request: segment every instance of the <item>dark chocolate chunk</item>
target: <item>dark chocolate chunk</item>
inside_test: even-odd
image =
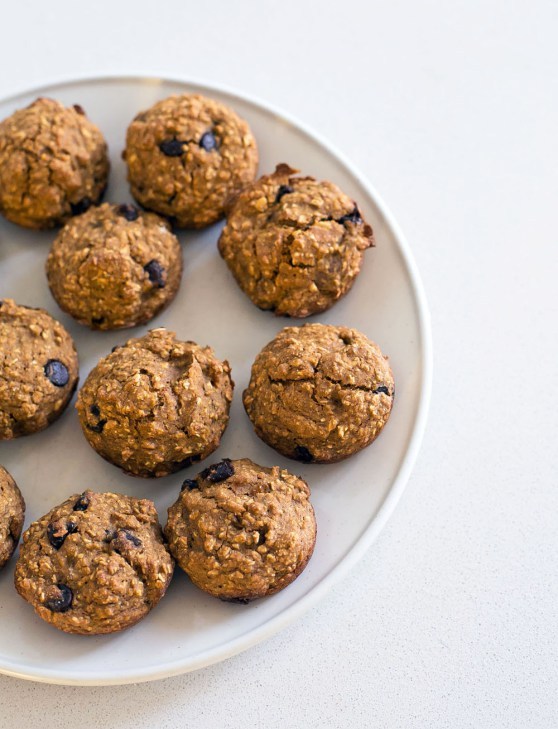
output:
[[[211,151],[217,147],[217,141],[213,133],[211,131],[203,134],[198,145],[206,151]]]
[[[246,605],[252,601],[248,598],[234,597],[232,598],[220,598],[223,602],[227,602],[229,603]]]
[[[352,212],[343,216],[339,218],[337,222],[343,225],[347,222],[351,222],[356,224],[362,222],[361,215],[356,204]]]
[[[73,107],[75,111],[79,114],[84,116],[86,115],[85,111],[82,106],[78,104],[74,104]]]
[[[278,190],[276,197],[275,202],[279,202],[284,195],[292,193],[295,190],[289,185],[281,185]]]
[[[97,424],[90,425],[92,424],[87,424],[87,428],[93,432],[100,433],[102,432],[107,421],[106,419],[100,419]]]
[[[90,412],[93,416],[98,417],[100,416],[100,408],[95,404],[94,404],[90,406]]]
[[[92,324],[94,325],[98,325],[102,324],[105,320],[105,318],[103,317],[92,317]]]
[[[75,533],[77,530],[77,524],[69,520],[63,528],[52,523],[47,526],[47,538],[51,545],[57,550],[61,548],[69,534]]]
[[[158,261],[152,260],[145,265],[144,269],[147,273],[150,281],[159,288],[163,288],[166,283],[166,274],[165,270]]]
[[[389,389],[385,386],[381,386],[373,390],[373,394],[376,394],[383,393],[387,395],[390,395]]]
[[[73,511],[85,511],[89,507],[90,501],[85,493],[78,498],[73,507]]]
[[[303,446],[297,445],[295,448],[294,457],[304,463],[311,463],[313,460],[313,456],[307,448]]]
[[[51,588],[47,591],[51,594],[44,602],[45,607],[54,612],[65,612],[71,608],[73,600],[73,594],[71,589],[65,585],[60,583],[56,585],[56,589]]]
[[[176,467],[175,470],[180,470],[180,469],[188,467],[194,463],[201,461],[201,457],[198,453],[193,455],[188,457],[180,461],[176,461],[175,464]],[[194,342],[186,342],[192,344]]]
[[[198,483],[196,479],[185,479],[183,483],[182,482],[181,491],[182,491],[186,489],[190,490],[197,489],[198,487]]]
[[[91,207],[92,203],[91,199],[89,197],[85,197],[76,203],[70,203],[72,215],[79,215],[87,211]]]
[[[136,547],[141,547],[142,543],[141,539],[128,530],[127,529],[119,530],[119,535],[122,535]]]
[[[159,144],[159,148],[164,155],[170,157],[177,157],[181,156],[184,152],[184,147],[183,142],[175,138],[171,139],[165,140]]]
[[[227,479],[234,474],[234,468],[230,460],[231,459],[225,459],[215,464],[213,464],[200,473],[200,478],[204,479],[213,483],[222,481]]]
[[[116,211],[118,215],[125,218],[126,220],[131,222],[137,220],[139,213],[138,209],[134,205],[128,204],[122,204],[117,207]]]
[[[69,373],[67,367],[61,362],[58,360],[52,359],[47,361],[46,365],[44,367],[44,373],[51,383],[57,387],[63,387],[69,383]]]

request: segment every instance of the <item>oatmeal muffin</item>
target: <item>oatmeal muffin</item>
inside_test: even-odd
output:
[[[24,534],[15,570],[15,586],[18,592],[35,610],[42,619],[64,632],[91,635],[111,633],[130,627],[146,616],[165,594],[173,573],[174,563],[165,546],[155,506],[150,500],[109,493],[96,493],[90,490],[72,496],[30,526]]]
[[[83,109],[78,105],[67,108],[55,100],[40,97],[29,106],[17,111],[0,123],[0,212],[11,221],[27,228],[50,228],[61,224],[74,215],[80,214],[101,199],[107,184],[109,165],[106,143],[99,129],[88,120]]]
[[[160,328],[151,331],[143,337],[130,340],[101,360],[90,373],[79,393],[76,405],[83,433],[90,444],[102,457],[135,476],[158,477],[174,472],[206,457],[216,449],[228,422],[233,386],[228,363],[217,359],[210,347],[200,347],[196,343],[179,341],[173,332]]]
[[[78,357],[72,338],[63,326],[44,310],[17,305],[13,300],[5,299],[0,302],[0,440],[6,440],[40,431],[60,416],[69,402],[78,382]]]
[[[250,383],[243,396],[244,406],[258,436],[283,455],[307,463],[328,463],[343,460],[367,446],[379,435],[391,412],[394,393],[394,380],[387,359],[376,344],[355,329],[321,324],[306,324],[301,327],[285,327],[258,355],[252,367]]]
[[[276,593],[292,582],[305,568],[312,554],[316,538],[316,523],[313,509],[309,499],[310,491],[305,481],[277,467],[269,468],[259,466],[247,458],[233,461],[226,459],[204,470],[194,479],[187,479],[175,504],[170,508],[165,532],[171,552],[195,585],[212,595],[227,601],[244,602]]]
[[[157,215],[139,212],[133,205],[114,205],[105,203],[68,222],[55,239],[46,263],[47,277],[52,294],[61,308],[81,323],[93,329],[111,329],[131,327],[148,322],[172,301],[180,285],[182,270],[182,254],[180,245],[168,222]]]
[[[298,177],[288,165],[280,164],[273,174],[262,177],[239,195],[227,217],[227,223],[219,239],[219,250],[240,287],[259,308],[273,311],[277,315],[304,317],[327,310],[350,289],[361,268],[364,251],[374,244],[372,229],[363,219],[355,202],[331,182],[320,182],[311,177]]]
[[[16,548],[21,532],[24,520],[25,508],[24,500],[20,491],[10,474],[0,465],[0,570],[10,558]]]
[[[219,102],[196,94],[172,95],[137,115],[128,128],[124,157],[128,166],[128,176],[133,196],[144,207],[171,218],[179,227],[202,228],[222,218],[232,197],[255,178],[258,160],[256,143],[247,123],[230,108]]]

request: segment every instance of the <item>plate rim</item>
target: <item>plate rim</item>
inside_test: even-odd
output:
[[[373,200],[392,233],[408,274],[416,305],[421,355],[420,393],[415,419],[407,448],[391,486],[375,516],[350,549],[330,572],[294,603],[260,625],[215,647],[199,652],[192,657],[161,663],[157,669],[144,668],[121,675],[99,677],[95,674],[83,672],[72,675],[47,668],[28,670],[0,666],[0,674],[27,680],[57,685],[90,686],[124,685],[164,679],[196,670],[221,662],[250,648],[274,635],[300,617],[323,598],[332,587],[348,574],[371,546],[394,511],[404,491],[419,452],[426,426],[432,391],[433,357],[431,317],[422,281],[408,242],[399,225],[374,186],[349,158],[332,143],[309,125],[272,103],[231,87],[200,79],[127,73],[102,74],[86,74],[72,79],[67,76],[55,77],[47,82],[0,98],[0,103],[12,103],[25,96],[44,93],[53,87],[59,88],[76,84],[137,82],[150,84],[167,83],[199,88],[200,92],[221,94],[269,113],[299,130],[306,136],[314,140],[358,181]]]

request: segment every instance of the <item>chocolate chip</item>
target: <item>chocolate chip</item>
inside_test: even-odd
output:
[[[66,585],[59,583],[56,588],[52,587],[48,589],[49,595],[44,603],[45,607],[54,612],[66,612],[72,606],[73,598],[72,590]]]
[[[84,116],[86,115],[85,111],[82,106],[78,104],[74,104],[73,107],[75,111],[79,114]]]
[[[183,142],[175,138],[171,139],[165,140],[159,144],[159,148],[164,155],[170,157],[176,157],[181,156],[184,152]]]
[[[232,603],[235,604],[241,604],[245,605],[247,604],[251,601],[250,598],[232,597],[234,598],[219,598],[224,602]]]
[[[213,483],[222,481],[227,479],[234,474],[234,468],[229,458],[223,460],[210,466],[200,473],[200,478],[204,479]]]
[[[138,209],[134,205],[128,204],[122,204],[117,207],[116,211],[118,215],[125,218],[126,220],[131,222],[137,220],[139,213]]]
[[[180,461],[174,462],[176,466],[176,470],[180,470],[180,469],[188,467],[194,463],[201,461],[201,457],[198,453],[188,457]],[[193,342],[185,342],[188,343],[193,344]]]
[[[211,151],[217,147],[217,140],[212,132],[207,132],[202,135],[199,144],[199,146],[206,151]]]
[[[105,318],[103,317],[93,317],[92,320],[92,324],[97,325],[98,325],[102,324],[105,320]]]
[[[356,224],[362,222],[361,215],[356,204],[352,212],[343,216],[337,220],[338,223],[343,225],[347,222],[351,222]]]
[[[294,457],[304,463],[311,463],[313,460],[313,456],[307,448],[303,446],[297,445],[294,451]]]
[[[94,404],[90,406],[90,413],[96,417],[99,417],[100,415],[100,408],[95,404]]]
[[[73,511],[85,511],[89,507],[90,501],[88,497],[84,493],[78,498],[73,507]]]
[[[87,424],[87,428],[93,432],[99,433],[103,433],[102,432],[107,421],[106,419],[100,419],[97,424],[91,425],[92,424]]]
[[[275,202],[279,202],[284,195],[292,193],[295,190],[289,185],[281,185],[278,190],[276,197]]]
[[[51,383],[57,387],[63,387],[68,384],[69,378],[69,373],[67,367],[61,362],[58,360],[52,359],[47,361],[46,365],[44,367],[44,373]]]
[[[388,395],[390,395],[389,389],[385,386],[381,386],[373,390],[373,394],[377,394],[382,393]]]
[[[52,523],[47,526],[47,538],[51,545],[57,550],[61,548],[69,534],[75,533],[77,530],[77,524],[70,521],[62,528]]]
[[[112,347],[111,352],[111,353],[115,353],[114,352],[122,347],[122,345],[116,345]]]
[[[76,203],[70,203],[72,215],[79,215],[87,211],[91,207],[92,203],[91,199],[89,197],[85,197]]]
[[[142,541],[130,531],[126,529],[119,530],[119,535],[121,534],[123,536],[135,546],[140,548],[142,545]]]
[[[145,265],[144,269],[148,274],[149,280],[159,288],[164,288],[166,281],[166,275],[165,270],[158,261],[152,260]]]
[[[198,483],[196,479],[185,479],[181,487],[181,492],[185,490],[186,489],[190,490],[197,489],[198,487]]]

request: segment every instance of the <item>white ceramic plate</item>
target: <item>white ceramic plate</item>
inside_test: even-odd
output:
[[[251,124],[260,148],[260,173],[272,171],[278,162],[286,162],[307,174],[333,181],[354,198],[375,231],[378,247],[367,252],[363,269],[351,292],[328,312],[311,320],[356,327],[378,343],[389,356],[396,380],[396,397],[392,415],[380,438],[369,448],[345,462],[333,465],[304,465],[282,458],[256,438],[240,401],[255,354],[284,326],[298,323],[258,310],[240,291],[215,248],[221,224],[197,233],[181,233],[185,264],[183,283],[174,303],[149,326],[167,326],[181,337],[213,346],[218,356],[230,360],[236,387],[230,422],[219,449],[209,460],[246,457],[266,466],[277,464],[303,476],[311,485],[318,526],[316,549],[307,569],[293,584],[275,596],[244,606],[219,602],[195,588],[178,568],[166,597],[144,621],[119,635],[103,637],[68,636],[43,623],[16,593],[12,585],[15,558],[0,572],[0,672],[28,679],[65,684],[116,684],[164,678],[220,661],[270,636],[310,607],[354,564],[376,537],[402,493],[416,455],[425,424],[431,381],[431,344],[428,312],[418,274],[403,236],[372,187],[343,156],[313,132],[282,113],[236,94],[198,84],[156,79],[116,78],[69,82],[40,89],[0,102],[0,119],[39,96],[51,96],[67,104],[80,103],[108,140],[113,165],[106,200],[131,202],[121,158],[127,124],[138,111],[175,92],[200,92],[227,102]],[[163,522],[184,478],[198,471],[195,467],[157,481],[131,478],[98,457],[82,437],[73,403],[60,420],[41,433],[0,444],[0,462],[13,474],[27,501],[26,526],[71,494],[88,488],[113,491],[154,499]],[[80,358],[80,382],[99,359],[117,343],[144,333],[148,327],[107,333],[89,332],[60,311],[49,292],[43,266],[54,232],[37,233],[0,221],[0,295],[27,305],[43,307],[63,322],[75,339]]]

